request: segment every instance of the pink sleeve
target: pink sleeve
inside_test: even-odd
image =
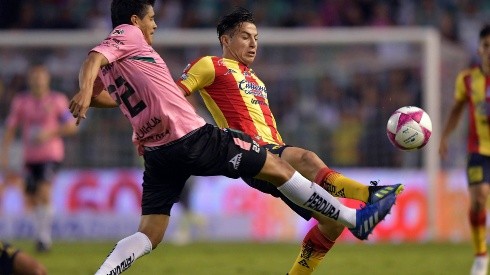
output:
[[[22,101],[20,97],[18,96],[13,99],[13,100],[11,104],[10,111],[10,112],[7,118],[6,123],[7,127],[17,127],[21,118],[20,119],[21,113],[22,113],[20,109],[22,105]]]
[[[97,46],[90,51],[95,51],[100,53],[104,55],[108,60],[111,63],[115,61],[126,57],[138,51],[142,45],[142,41],[144,41],[143,34],[139,28],[131,25],[120,25],[112,31],[110,35],[103,41]]]

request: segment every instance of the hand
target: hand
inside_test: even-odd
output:
[[[77,126],[80,124],[81,120],[86,118],[86,113],[90,105],[91,99],[91,93],[84,93],[83,91],[79,91],[71,100],[69,106],[71,114],[72,112],[73,117],[77,118],[76,124]]]

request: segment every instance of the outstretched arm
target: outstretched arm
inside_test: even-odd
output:
[[[107,65],[109,62],[105,56],[100,53],[96,52],[91,52],[85,60],[80,70],[79,75],[79,92],[74,96],[70,102],[70,111],[75,118],[77,118],[76,124],[79,125],[82,119],[86,118],[86,113],[90,105],[92,99],[94,87],[94,83],[97,77],[100,67]]]

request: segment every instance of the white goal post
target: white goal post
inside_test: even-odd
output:
[[[260,45],[282,45],[286,46],[309,45],[327,45],[396,43],[403,42],[418,44],[422,47],[422,85],[422,106],[430,116],[433,124],[432,145],[424,149],[423,158],[423,165],[428,174],[431,193],[428,198],[435,198],[435,186],[440,168],[440,162],[437,151],[437,144],[440,138],[441,112],[441,39],[437,30],[429,28],[358,28],[304,29],[300,28],[286,29],[280,29],[260,28]],[[107,32],[81,31],[29,31],[7,30],[0,32],[0,48],[31,47],[52,47],[65,46],[88,47],[93,46],[107,36]],[[217,46],[218,42],[215,29],[200,29],[198,30],[159,30],[154,36],[154,45],[159,46]],[[429,223],[435,222],[435,208],[429,200]],[[436,226],[430,226],[433,230]]]

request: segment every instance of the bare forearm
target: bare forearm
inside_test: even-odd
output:
[[[94,96],[94,82],[96,81],[98,73],[101,67],[110,63],[104,55],[96,52],[91,52],[86,59],[80,69],[79,74],[79,83],[80,89],[78,93],[74,95],[70,102],[69,109],[73,116],[77,118],[76,125],[79,125],[82,119],[86,119],[86,113],[90,105],[92,96]],[[99,88],[100,85],[96,85],[99,91],[103,88]]]
[[[446,138],[456,129],[458,125],[464,109],[464,105],[460,104],[456,104],[451,110],[449,117],[447,121],[443,130],[442,137],[442,138]]]
[[[99,70],[102,65],[102,58],[97,54],[91,53],[88,58],[84,62],[79,73],[79,87],[81,92],[92,93],[94,87],[94,83],[97,77]]]

